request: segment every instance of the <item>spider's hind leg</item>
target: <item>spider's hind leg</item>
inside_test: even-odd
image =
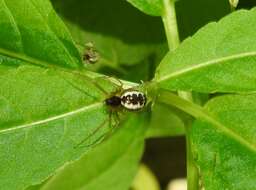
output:
[[[82,148],[87,147],[93,147],[106,140],[113,134],[116,127],[117,126],[118,126],[120,119],[117,111],[110,110],[108,119],[104,120],[104,122],[99,126],[90,134],[78,144],[73,148],[78,148],[78,147]],[[107,122],[109,126],[107,127],[109,128],[107,132],[105,132],[96,139],[96,140],[89,144],[83,145],[86,141],[94,135],[102,128],[105,126],[106,126]],[[114,121],[114,123],[112,123],[112,119],[116,119]],[[114,118],[115,116],[116,118]],[[117,119],[117,122],[116,120]]]
[[[97,143],[98,142],[102,143],[103,142],[104,142],[110,138],[114,133],[120,122],[120,118],[118,112],[116,111],[111,110],[109,114],[109,130],[102,135],[97,139],[97,142],[96,141],[95,145],[99,144]],[[114,120],[114,124],[113,122],[112,120]]]
[[[111,137],[114,133],[120,122],[120,119],[117,111],[110,111],[109,118],[109,131],[105,133],[105,134],[102,141],[101,142],[105,141]],[[114,122],[113,124],[112,119],[113,117]]]
[[[91,133],[80,142],[73,148],[77,148],[79,147],[81,148],[88,147],[98,144],[97,142],[99,142],[102,138],[105,133],[98,138],[96,140],[89,144],[83,145],[83,144],[93,136],[101,129],[107,124],[108,119],[105,119],[102,124],[101,124]]]
[[[115,77],[107,76],[106,76],[101,77],[109,80],[107,81],[110,81],[116,88],[116,89],[113,93],[113,94],[117,94],[123,91],[123,89],[124,85],[121,80]]]

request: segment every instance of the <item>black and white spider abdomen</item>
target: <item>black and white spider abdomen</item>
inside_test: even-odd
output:
[[[135,111],[142,109],[146,104],[147,100],[145,94],[141,92],[134,90],[128,90],[130,91],[125,91],[121,94],[120,99],[121,97],[121,105],[128,110]]]
[[[122,107],[130,111],[136,111],[140,110],[145,107],[146,103],[147,103],[147,99],[145,94],[139,91],[131,89],[127,89],[129,90],[125,90],[119,95],[115,95],[110,97],[105,100],[106,105],[111,107],[115,109],[121,106]]]

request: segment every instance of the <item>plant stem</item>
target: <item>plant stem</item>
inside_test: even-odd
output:
[[[199,188],[199,179],[198,168],[196,166],[193,155],[192,148],[191,140],[190,135],[190,131],[191,127],[188,127],[186,133],[186,150],[187,170],[187,174],[188,190],[198,190]]]
[[[194,160],[191,141],[190,130],[191,130],[192,120],[186,124],[186,150],[187,180],[187,190],[199,190],[199,172]],[[171,93],[172,92],[164,91],[160,91],[158,101],[178,108],[197,118],[202,116],[202,111],[201,107],[193,103],[192,101],[184,99],[183,97],[180,97]]]
[[[173,106],[195,117],[195,118],[199,118],[209,123],[218,130],[222,132],[222,133],[238,142],[253,152],[256,152],[256,147],[254,144],[250,144],[247,140],[242,137],[237,133],[232,130],[221,123],[212,115],[200,106],[192,102],[186,100],[168,91],[164,90],[160,90],[159,95],[157,101],[168,105]],[[187,128],[188,131],[191,128]]]
[[[178,47],[180,43],[179,36],[177,21],[176,16],[175,4],[175,0],[163,0],[164,6],[164,11],[162,17],[162,18],[164,25],[166,35],[169,48],[169,51],[173,51]],[[188,92],[180,91],[178,91],[179,96],[184,98],[185,99],[192,101],[192,94]]]
[[[178,29],[176,17],[175,4],[175,0],[163,0],[164,6],[164,12],[162,16],[163,21],[166,34],[169,48],[169,51],[173,51],[178,47],[180,43]],[[199,189],[198,184],[198,171],[193,159],[190,135],[189,134],[189,130],[191,126],[191,124],[189,124],[186,128],[186,133],[187,163],[187,172],[188,190],[197,190]],[[192,102],[193,102],[192,93],[188,92],[180,91],[178,91],[178,95],[183,98]]]
[[[164,6],[164,12],[162,16],[162,18],[164,25],[165,30],[168,43],[169,49],[171,51],[172,51],[178,47],[180,43],[178,30],[176,18],[175,4],[174,0],[163,0]]]

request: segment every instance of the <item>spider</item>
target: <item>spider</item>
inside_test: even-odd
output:
[[[123,87],[123,83],[118,79],[116,79],[120,85],[118,85],[118,90],[115,92],[110,94],[110,95],[96,83],[94,84],[105,94],[106,94],[107,98],[105,98],[104,103],[107,106],[109,114],[109,125],[112,129],[108,132],[99,137],[96,141],[86,146],[87,147],[92,146],[90,145],[98,144],[97,142],[105,140],[110,134],[112,134],[114,128],[118,125],[120,120],[119,115],[120,111],[124,109],[127,111],[132,112],[139,111],[143,109],[146,105],[147,103],[147,99],[146,94],[140,91],[133,88],[124,89]],[[82,144],[89,138],[95,134],[104,126],[105,126],[106,122],[105,122],[99,126],[90,134],[75,147],[81,147]],[[114,113],[116,118],[117,118],[118,122],[112,128],[112,117]]]

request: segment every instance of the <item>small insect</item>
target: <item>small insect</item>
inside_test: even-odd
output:
[[[85,51],[83,56],[83,60],[87,63],[91,64],[95,64],[99,59],[100,57],[98,52],[95,48],[93,43],[91,42],[90,42],[86,44],[85,47]]]

